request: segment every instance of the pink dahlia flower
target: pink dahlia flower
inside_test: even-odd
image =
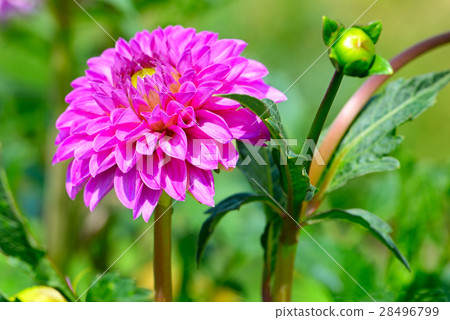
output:
[[[5,20],[11,16],[18,13],[28,13],[32,11],[35,7],[37,3],[37,0],[0,0],[0,20]]]
[[[66,185],[68,194],[73,199],[84,186],[84,201],[91,211],[112,188],[124,206],[133,210],[135,219],[142,215],[147,222],[163,191],[175,200],[183,201],[189,191],[199,202],[214,207],[214,183],[212,170],[223,168],[228,169],[236,166],[238,154],[232,143],[232,139],[240,139],[254,144],[269,139],[268,129],[256,115],[233,101],[215,96],[216,94],[237,93],[280,101],[285,100],[285,95],[264,83],[262,79],[269,73],[261,63],[239,56],[246,46],[242,40],[218,39],[217,33],[201,32],[179,26],[170,26],[166,28],[141,32],[128,42],[122,39],[117,42],[115,48],[104,51],[101,56],[89,59],[86,75],[72,82],[73,90],[65,99],[69,106],[55,123],[60,132],[55,140],[58,147],[53,163],[74,158],[68,168]]]

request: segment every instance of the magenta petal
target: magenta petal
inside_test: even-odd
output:
[[[112,150],[108,150],[103,152],[95,153],[90,159],[89,166],[89,170],[90,174],[94,177],[98,174],[105,171],[110,168],[114,165],[116,164],[115,158],[115,154]]]
[[[160,138],[159,143],[160,147],[168,156],[182,160],[185,160],[187,151],[187,138],[185,133],[180,127],[173,125],[175,126],[170,126],[165,135]]]
[[[125,173],[131,170],[135,165],[137,161],[142,155],[136,152],[136,143],[121,143],[116,147],[115,152],[115,158],[118,166],[121,171]]]
[[[133,209],[133,216],[136,220],[141,214],[145,222],[148,222],[155,208],[162,193],[162,190],[153,190],[148,188],[144,185],[142,185],[140,190],[139,197],[137,201],[135,201],[135,205]]]
[[[148,133],[147,133],[137,141],[136,146],[136,151],[141,154],[144,155],[152,155],[155,150],[160,136],[160,132],[150,132]]]
[[[114,178],[116,170],[114,167],[104,172],[89,180],[86,185],[84,193],[84,199],[85,205],[89,207],[92,212],[99,202],[113,187],[114,182]]]
[[[257,115],[251,111],[244,108],[236,110],[232,109],[226,110],[219,110],[214,112],[223,118],[226,122],[232,134],[234,139],[247,139],[258,138],[267,140],[270,139],[270,134],[267,128]]]
[[[233,136],[224,119],[217,115],[209,111],[203,110],[197,110],[196,113],[198,127],[205,133],[210,137],[222,143],[226,143],[232,140]]]
[[[176,200],[180,201],[184,201],[186,194],[187,180],[186,163],[178,159],[172,158],[166,159],[162,159],[166,162],[161,168],[161,185],[168,195]]]
[[[117,197],[126,208],[132,209],[135,204],[135,200],[138,195],[138,191],[142,186],[142,181],[140,177],[139,172],[134,168],[125,174],[121,170],[117,169],[114,179],[114,186]]]
[[[189,164],[187,164],[189,190],[192,194],[199,202],[209,206],[215,206],[213,198],[215,194],[214,185],[214,181],[213,176],[211,171],[207,170],[203,170]]]
[[[159,157],[156,152],[150,156],[144,156],[138,161],[136,165],[137,169],[140,173],[142,180],[148,187],[152,189],[157,190],[161,189],[161,173]]]

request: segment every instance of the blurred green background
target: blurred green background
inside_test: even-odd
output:
[[[56,264],[68,275],[79,293],[83,292],[98,274],[105,270],[150,226],[141,219],[133,221],[130,211],[122,207],[113,194],[109,195],[92,214],[83,206],[81,194],[72,202],[64,192],[65,165],[50,166],[54,150],[55,120],[66,106],[62,98],[70,91],[70,81],[84,73],[87,59],[114,45],[113,39],[121,37],[128,39],[140,30],[175,24],[218,32],[221,38],[241,38],[249,44],[244,55],[267,64],[270,74],[266,81],[283,91],[304,74],[287,92],[288,100],[279,106],[289,137],[303,139],[333,71],[325,54],[308,70],[310,66],[325,50],[321,37],[321,16],[326,15],[350,25],[372,4],[374,0],[287,0],[279,1],[257,0],[182,0],[162,1],[93,0],[79,2],[106,31],[108,35],[73,1],[45,1],[33,15],[15,18],[0,25],[0,138],[3,162],[19,206],[30,221],[34,232],[47,247]],[[439,96],[437,104],[423,115],[399,131],[406,139],[395,153],[402,163],[401,170],[359,178],[331,195],[323,207],[364,208],[377,214],[393,226],[393,237],[411,264],[411,274],[376,240],[362,230],[336,222],[309,227],[309,232],[377,301],[450,301],[450,156],[449,149],[450,127],[450,88],[446,88]],[[259,242],[264,226],[264,216],[259,205],[251,204],[227,216],[218,228],[206,250],[202,265],[198,269],[195,263],[196,240],[207,209],[190,198],[185,202],[176,204],[173,218],[175,299],[183,301],[260,301],[260,292],[262,251]],[[450,29],[450,2],[446,0],[379,0],[360,18],[359,23],[380,19],[385,27],[377,48],[382,56],[389,58],[418,41]],[[298,251],[293,296],[293,301],[369,301],[368,297],[306,234],[302,234]],[[152,288],[152,228],[111,268],[137,280],[140,286]],[[0,291],[9,296],[33,284],[29,270],[17,261],[0,255]],[[450,46],[430,53],[407,66],[396,77],[403,77],[450,68]],[[232,194],[250,189],[241,173],[236,170],[216,175],[216,203]],[[331,116],[335,114],[363,80],[346,77],[336,100]]]

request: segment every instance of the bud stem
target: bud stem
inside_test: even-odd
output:
[[[154,217],[155,221],[154,226],[154,274],[155,296],[155,301],[160,302],[172,302],[172,286],[171,263],[171,223],[173,208],[172,210],[171,199],[164,191],[154,211]]]
[[[308,148],[306,152],[302,152],[307,158],[311,157],[311,161],[307,161],[306,170],[308,172],[311,166],[319,137],[321,132],[323,128],[328,114],[331,108],[333,102],[342,80],[344,75],[342,72],[336,71],[335,72],[326,92],[317,112],[307,137],[307,140],[312,140],[314,143],[314,148]]]

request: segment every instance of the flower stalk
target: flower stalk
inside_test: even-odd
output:
[[[284,217],[283,223],[278,245],[274,276],[273,301],[290,301],[291,297],[292,285],[294,273],[295,260],[298,242],[300,228],[298,222],[301,217],[301,212],[289,212],[289,215]],[[343,78],[344,73],[336,70],[327,89],[319,107],[307,137],[307,141],[312,141],[314,147],[301,151],[310,160],[306,166],[306,171],[309,170],[320,134],[323,129],[325,122]],[[302,205],[302,208],[306,206]]]
[[[171,198],[165,193],[163,193],[155,209],[154,214],[155,223],[154,224],[154,273],[155,295],[155,301],[160,302],[172,302],[172,286],[171,263],[171,223],[173,210],[172,207]]]
[[[306,171],[308,172],[310,168],[313,161],[313,157],[320,134],[322,131],[327,117],[330,110],[335,97],[343,78],[344,74],[339,71],[335,71],[335,72],[317,112],[307,137],[307,141],[314,141],[313,148],[309,148],[303,152],[309,160],[309,158],[312,160],[307,162],[306,167]]]

